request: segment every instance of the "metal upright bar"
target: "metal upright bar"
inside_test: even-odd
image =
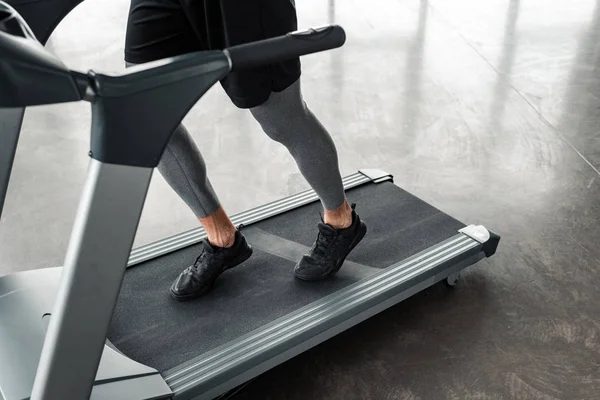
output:
[[[9,183],[22,123],[25,108],[12,108],[4,109],[0,108],[0,218],[1,218]]]
[[[31,400],[86,399],[90,396],[106,337],[107,331],[118,296],[152,173],[152,168],[146,168],[108,164],[92,159],[81,202],[79,207],[67,253],[62,276],[40,360],[32,393]]]

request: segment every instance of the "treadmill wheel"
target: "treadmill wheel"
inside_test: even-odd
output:
[[[450,287],[452,287],[456,286],[459,281],[460,277],[460,272],[458,272],[448,276],[445,280],[446,285]]]

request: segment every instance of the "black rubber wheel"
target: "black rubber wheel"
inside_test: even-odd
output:
[[[458,272],[448,276],[444,281],[447,287],[455,287],[458,283],[460,279],[460,272]]]

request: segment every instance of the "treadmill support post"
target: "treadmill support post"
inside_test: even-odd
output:
[[[153,169],[109,164],[92,159],[68,248],[61,280],[37,371],[31,398],[35,400],[89,399],[102,353],[108,328],[119,293],[150,181]]]
[[[7,109],[0,109],[0,217],[1,219],[4,204],[7,192],[17,146],[23,119],[24,112],[25,108],[11,108]]]

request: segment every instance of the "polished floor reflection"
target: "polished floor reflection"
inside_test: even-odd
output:
[[[337,22],[348,30],[348,43],[343,49],[304,58],[303,85],[306,101],[329,129],[338,145],[343,173],[348,174],[362,167],[380,167],[394,174],[397,184],[466,223],[482,223],[503,236],[499,254],[471,269],[456,291],[438,287],[426,291],[254,380],[236,395],[235,399],[593,399],[600,393],[600,259],[600,130],[600,1],[594,0],[430,0],[380,0],[376,2],[306,0],[297,2],[302,27]],[[87,165],[89,110],[84,103],[28,109],[0,231],[0,274],[26,269],[61,264]],[[213,88],[185,119],[206,157],[213,182],[228,212],[237,212],[308,187],[283,148],[266,137],[248,113],[232,107],[219,87]],[[47,46],[74,68],[117,71],[123,68],[122,53],[127,0],[86,0],[59,28]],[[158,175],[154,177],[137,238],[139,244],[195,226],[194,217]]]

